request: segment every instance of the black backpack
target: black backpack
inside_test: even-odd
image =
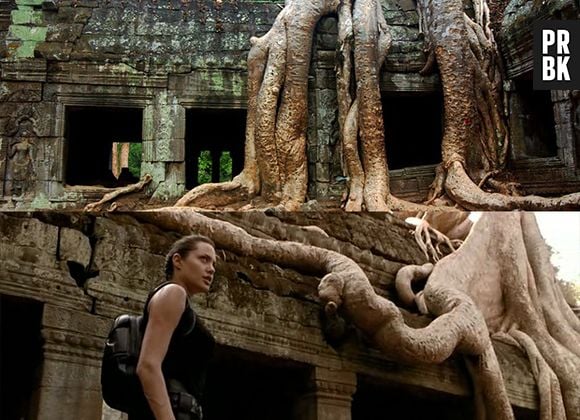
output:
[[[101,371],[101,383],[103,398],[107,405],[115,409],[126,412],[133,411],[145,403],[141,384],[136,372],[145,325],[143,316],[123,314],[115,319],[106,341],[103,355]]]
[[[125,412],[137,411],[148,407],[141,384],[136,372],[142,341],[148,318],[148,304],[155,293],[170,282],[164,282],[158,286],[149,294],[144,307],[143,315],[132,315],[124,314],[117,317],[114,321],[106,340],[103,354],[101,370],[101,384],[103,399],[112,408]]]

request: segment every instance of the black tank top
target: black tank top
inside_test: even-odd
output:
[[[163,374],[165,379],[174,379],[179,381],[189,393],[196,397],[200,402],[203,392],[207,368],[215,347],[215,340],[211,333],[190,306],[187,297],[184,311],[177,326],[172,335],[168,349],[162,365]],[[145,309],[145,316],[148,317],[148,303],[155,293],[171,282],[164,282],[157,287],[149,294]]]

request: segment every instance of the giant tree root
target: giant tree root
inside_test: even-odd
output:
[[[237,180],[221,183],[211,183],[203,184],[189,191],[176,202],[173,206],[180,207],[190,206],[194,203],[196,207],[212,209],[212,207],[221,208],[226,207],[234,203],[242,201],[247,201],[249,197],[248,190]]]
[[[424,328],[411,328],[405,324],[402,314],[394,303],[377,295],[361,268],[350,259],[334,251],[296,243],[257,238],[240,228],[223,221],[208,218],[184,207],[133,213],[134,217],[162,228],[187,234],[193,232],[209,235],[219,248],[320,276],[319,295],[329,315],[340,311],[349,317],[390,359],[412,363],[440,363],[457,351],[470,357],[476,387],[480,392],[480,418],[511,420],[513,416],[495,353],[490,338],[490,331],[508,334],[539,364],[535,376],[541,379],[540,392],[549,391],[549,396],[542,394],[542,405],[549,399],[552,408],[541,412],[559,416],[559,394],[568,419],[580,418],[580,322],[566,305],[554,282],[554,273],[549,261],[549,253],[532,215],[515,213],[503,214],[484,214],[474,227],[461,248],[438,262],[435,266],[411,267],[400,270],[398,284],[429,276],[423,293],[424,310],[437,318]],[[404,300],[410,304],[415,298],[408,287]]]
[[[152,176],[149,174],[145,174],[139,182],[133,184],[118,188],[104,195],[102,199],[96,202],[87,204],[84,208],[84,212],[99,212],[103,210],[105,205],[112,202],[110,210],[114,210],[116,206],[113,201],[122,196],[128,195],[133,193],[142,191],[152,180]]]
[[[466,173],[464,167],[460,162],[457,161],[452,163],[447,172],[445,183],[445,189],[447,193],[452,199],[463,207],[470,210],[489,210],[493,211],[518,209],[525,210],[571,210],[580,208],[580,193],[574,193],[559,197],[549,198],[534,196],[512,196],[496,193],[488,193],[481,190],[471,179]]]
[[[436,264],[427,281],[422,297],[429,312],[440,319],[448,313],[449,303],[446,299],[452,296],[461,301],[466,299],[474,304],[485,319],[489,332],[505,340],[508,336],[523,349],[530,359],[540,394],[540,413],[543,420],[557,418],[580,419],[580,322],[566,303],[555,281],[554,270],[549,260],[550,252],[541,236],[533,215],[524,213],[485,213],[477,223],[461,248]],[[404,300],[409,304],[416,299],[408,284],[425,274],[425,268],[411,266],[401,270],[397,277]]]

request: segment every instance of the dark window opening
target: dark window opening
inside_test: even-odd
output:
[[[66,108],[66,165],[65,182],[69,185],[101,186],[111,188],[127,185],[139,181],[142,155],[142,123],[143,113],[141,109],[131,108],[71,107]]]
[[[30,418],[34,418],[33,405],[34,395],[38,390],[42,358],[42,342],[41,333],[42,303],[33,300],[4,295],[0,295],[0,387],[1,393],[0,418],[4,420],[18,420]]]
[[[383,94],[382,101],[385,135],[387,162],[390,170],[411,167],[437,164],[441,162],[441,144],[442,134],[443,100],[441,94],[417,95]]]
[[[515,158],[540,158],[557,156],[557,147],[554,114],[550,90],[533,90],[533,82],[531,77],[523,76],[515,81],[515,92],[512,96],[511,105],[511,116],[512,152]]]
[[[186,171],[186,187],[189,189],[201,184],[209,182],[222,182],[230,180],[242,171],[244,162],[245,129],[246,121],[246,110],[230,109],[189,109],[186,115],[185,151]]]
[[[293,420],[297,418],[294,412],[297,400],[304,393],[308,375],[307,369],[303,366],[284,359],[276,359],[238,349],[220,346],[217,350],[207,373],[207,377],[203,400],[204,420],[236,419],[241,420]]]

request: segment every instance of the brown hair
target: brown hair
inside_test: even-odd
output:
[[[198,243],[202,242],[210,245],[215,248],[215,243],[209,238],[205,236],[201,235],[190,235],[182,238],[175,242],[166,256],[165,263],[165,271],[166,279],[170,279],[173,274],[174,270],[173,263],[172,259],[173,255],[178,254],[183,258],[185,258],[189,252],[195,250]]]

